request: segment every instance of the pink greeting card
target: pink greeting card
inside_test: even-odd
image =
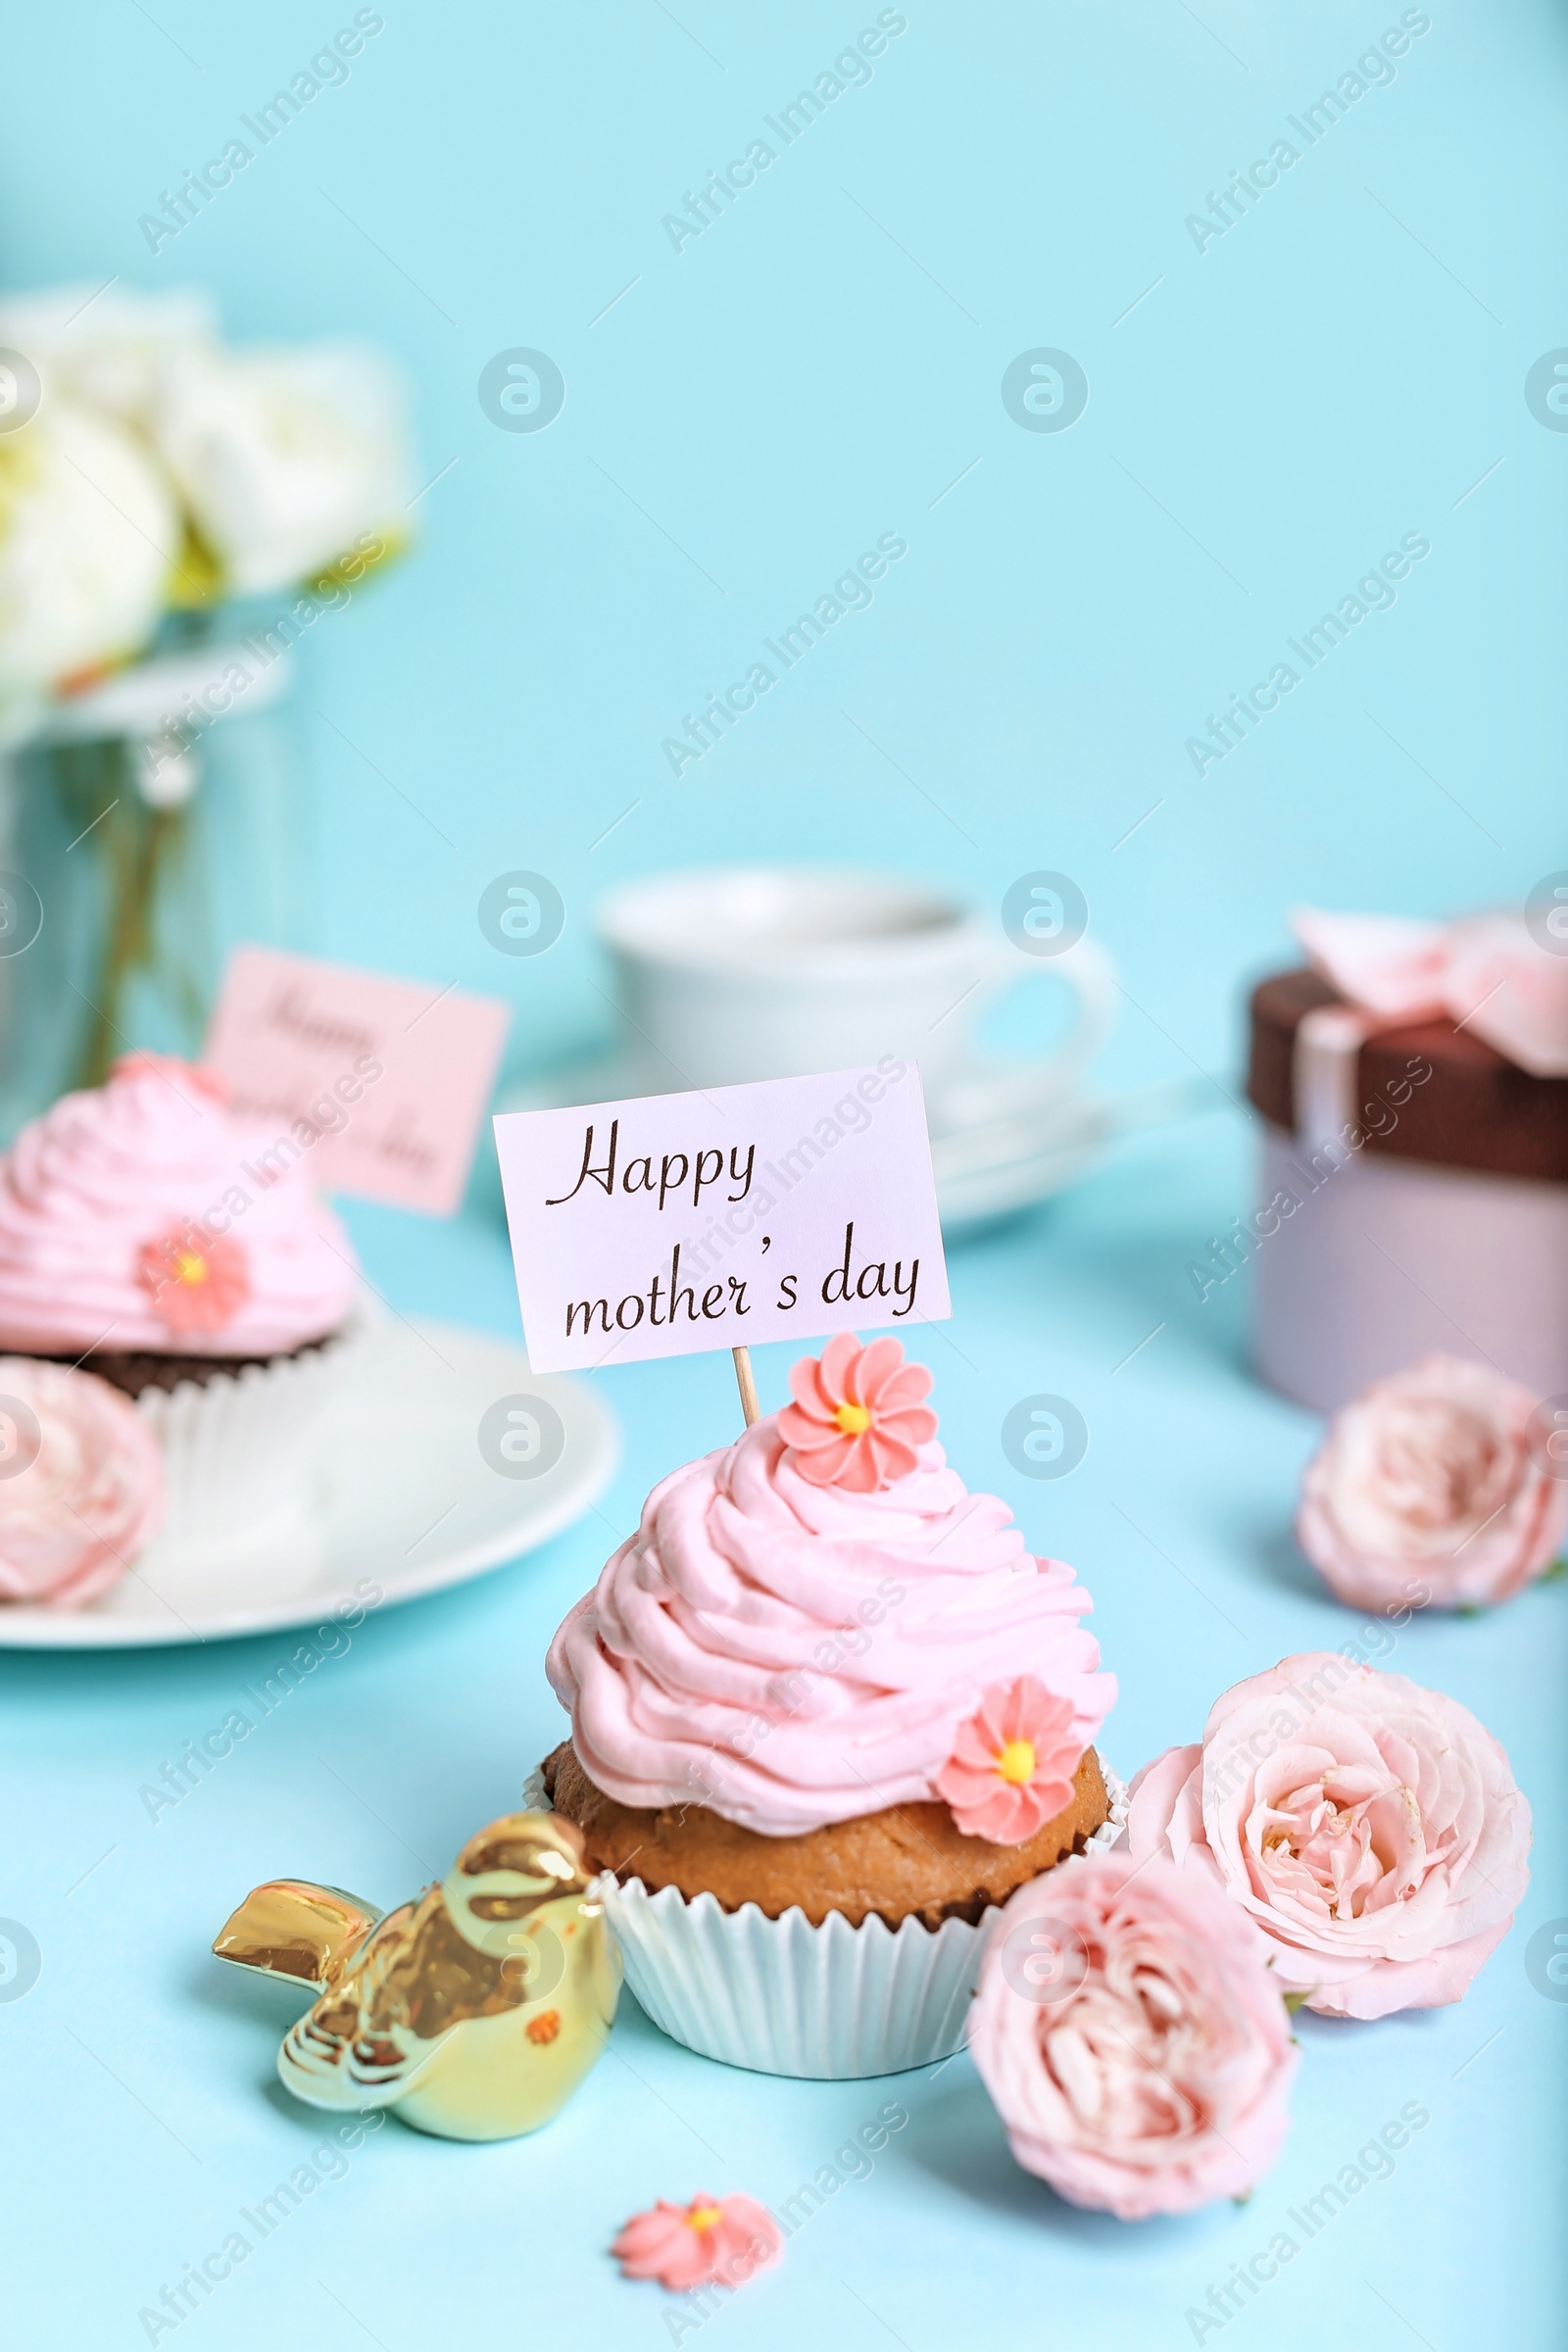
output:
[[[565,1370],[851,1329],[870,1331],[949,1318],[951,1311],[920,1078],[914,1064],[892,1056],[874,1067],[560,1109],[502,1114],[494,1122],[523,1324],[534,1371]]]
[[[233,951],[210,1025],[203,1056],[228,1079],[235,1108],[277,1123],[278,1131],[309,1151],[312,1173],[320,1186],[439,1216],[452,1215],[461,1202],[511,1015],[506,1004],[427,983],[403,980],[252,945]]]

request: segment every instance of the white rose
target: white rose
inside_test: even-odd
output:
[[[134,437],[116,421],[60,399],[47,399],[36,417],[22,429],[0,436],[0,708],[15,710],[46,695],[65,678],[139,653],[157,626],[182,538],[176,507],[164,476]]]
[[[411,480],[399,384],[388,364],[376,353],[347,345],[324,345],[303,352],[185,352],[170,360],[152,421],[154,437],[231,590],[255,594],[293,585],[329,567],[364,534],[402,538]]]
[[[113,287],[96,294],[91,286],[76,286],[0,300],[0,348],[17,351],[36,369],[44,390],[141,425],[149,413],[160,377],[172,355],[212,347],[216,339],[215,321],[208,299],[193,290],[151,296]]]

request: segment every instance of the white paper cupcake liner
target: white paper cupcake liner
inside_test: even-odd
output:
[[[167,1508],[161,1543],[167,1551],[179,1551],[243,1535],[248,1543],[262,1544],[297,1525],[314,1503],[313,1454],[319,1416],[335,1390],[352,1349],[364,1342],[364,1317],[357,1307],[337,1335],[303,1352],[199,1382],[182,1380],[172,1392],[148,1387],[136,1404],[161,1441],[165,1462]]]
[[[689,1900],[672,1886],[652,1893],[635,1878],[622,1885],[607,1872],[595,1886],[624,1958],[626,1981],[647,2013],[665,2033],[701,2054],[748,2070],[807,2079],[847,2080],[906,2071],[950,2056],[961,2046],[991,1914],[977,1926],[951,1919],[934,1932],[910,1917],[895,1931],[873,1915],[857,1928],[835,1912],[815,1927],[793,1906],[775,1921],[751,1902],[729,1912],[706,1891]],[[1109,1848],[1126,1825],[1127,1789],[1101,1759],[1111,1814],[1087,1843]],[[541,1773],[533,1773],[523,1790],[525,1805],[548,1806]]]

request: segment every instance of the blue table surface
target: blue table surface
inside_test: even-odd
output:
[[[621,1469],[598,1510],[541,1552],[447,1594],[375,1614],[195,1790],[151,1821],[137,1788],[288,1653],[287,1636],[134,1654],[0,1657],[8,1798],[4,1902],[42,1947],[39,1981],[0,2011],[10,2110],[4,2213],[4,2339],[17,2347],[110,2347],[148,2340],[140,2310],[240,2229],[253,2250],[163,2342],[325,2348],[527,2341],[529,2321],[585,2343],[688,2340],[688,2309],[654,2285],[623,2282],[606,2250],[620,2222],[657,2198],[744,2189],[777,2207],[892,2100],[909,2119],[792,2234],[783,2262],[703,2323],[749,2344],[1172,2346],[1224,2334],[1304,2350],[1559,2343],[1565,2007],[1532,1987],[1524,1956],[1533,1930],[1565,1911],[1561,1681],[1568,1590],[1540,1587],[1494,1614],[1384,1629],[1390,1666],[1455,1694],[1500,1737],[1539,1814],[1535,1883],[1513,1931],[1460,2007],[1360,2027],[1303,2018],[1293,2131],[1282,2160],[1247,2205],[1132,2227],[1070,2209],[1015,2166],[968,2058],[891,2080],[834,2084],[783,2082],[716,2066],[666,2040],[625,1996],[607,2056],[567,2110],[539,2135],[492,2147],[446,2144],[388,2122],[264,2239],[238,2218],[321,2145],[323,2118],[292,2101],[274,2079],[275,2042],[298,2004],[208,1957],[215,1930],[251,1885],[278,1873],[324,1878],[389,1907],[445,1867],[466,1834],[506,1807],[563,1726],[540,1663],[549,1635],[662,1471],[733,1434],[738,1411],[727,1358],[710,1355],[600,1375],[625,1435]],[[1197,1730],[1217,1691],[1294,1650],[1343,1642],[1362,1622],[1327,1598],[1290,1542],[1291,1505],[1318,1426],[1250,1377],[1241,1281],[1198,1303],[1185,1261],[1251,1197],[1248,1138],[1228,1110],[1133,1143],[1076,1194],[951,1250],[955,1318],[922,1334],[950,1455],[969,1481],[1008,1495],[1031,1542],[1078,1565],[1121,1693],[1103,1746],[1124,1773]],[[481,1216],[447,1227],[364,1208],[350,1213],[369,1272],[400,1308],[517,1332],[504,1234]],[[1051,1485],[1014,1476],[999,1443],[1006,1407],[1042,1389],[1073,1397],[1092,1433],[1082,1466]],[[1310,2242],[1288,2216],[1413,2102],[1431,2121]],[[1222,2330],[1187,2315],[1284,2230],[1300,2249]],[[785,1358],[759,1353],[763,1405],[782,1399]]]

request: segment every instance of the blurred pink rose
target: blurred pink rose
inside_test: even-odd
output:
[[[126,1396],[94,1375],[39,1359],[4,1356],[0,1361],[0,1600],[43,1601],[57,1606],[81,1606],[111,1587],[156,1532],[164,1512],[164,1460],[154,1432]]]
[[[1355,1606],[1391,1612],[1402,1605],[1452,1607],[1495,1602],[1510,1595],[1553,1561],[1568,1527],[1568,1478],[1552,1478],[1532,1454],[1527,1434],[1536,1400],[1529,1392],[1485,1365],[1434,1354],[1373,1386],[1335,1416],[1304,1477],[1298,1525],[1300,1546],[1339,1597]]]
[[[1396,1675],[1351,1664],[1336,1652],[1300,1654],[1236,1686],[1215,1702],[1200,1744],[1171,1748],[1134,1777],[1127,1838],[1133,1861],[1168,1854],[1200,1881],[1221,1886],[1255,1924],[1281,1986],[1324,2014],[1367,2019],[1457,2001],[1506,1931],[1529,1883],[1530,1810],[1498,1742],[1456,1701]]]
[[[1245,2195],[1274,2161],[1288,2128],[1287,2094],[1298,2057],[1282,1993],[1247,1923],[1213,1882],[1156,1857],[1139,1868],[1125,1851],[1087,1853],[1027,1884],[1004,1906],[988,1938],[969,2033],[970,2049],[1019,2163],[1077,2205],[1107,2209],[1124,2221],[1191,2210],[1216,2197]]]

